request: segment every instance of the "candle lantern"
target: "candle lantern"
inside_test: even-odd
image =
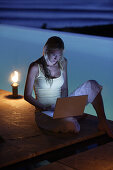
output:
[[[12,93],[14,98],[17,98],[18,96],[18,88],[19,84],[17,83],[18,81],[18,73],[19,72],[15,71],[11,74],[12,84],[11,83],[12,88]]]

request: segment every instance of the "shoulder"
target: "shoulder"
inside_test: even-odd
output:
[[[33,62],[29,65],[29,70],[31,70],[38,71],[39,67],[39,65],[40,65],[42,61],[42,57]]]
[[[34,62],[32,62],[29,66],[29,70],[37,70],[38,68],[38,63]]]
[[[39,70],[39,66],[37,61],[32,62],[29,66],[28,73],[35,76],[36,75],[37,75],[39,71],[37,70]]]

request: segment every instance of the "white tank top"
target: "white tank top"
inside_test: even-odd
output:
[[[43,72],[41,70],[39,65],[38,64],[39,69],[39,73],[38,76],[36,76],[34,83],[34,88],[35,94],[37,101],[46,106],[51,105],[56,103],[57,98],[61,97],[61,88],[64,82],[63,73],[62,69],[61,71],[61,75],[57,78],[52,79],[52,84],[51,84],[47,81],[45,76]]]

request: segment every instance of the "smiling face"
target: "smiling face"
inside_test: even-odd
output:
[[[52,65],[55,65],[60,59],[63,55],[63,50],[61,49],[53,49],[55,50],[48,51],[47,55],[48,57],[48,59]]]

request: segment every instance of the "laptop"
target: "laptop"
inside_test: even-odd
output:
[[[53,117],[53,119],[59,118],[63,118],[73,116],[78,116],[83,115],[85,107],[86,103],[87,105],[87,100],[88,96],[87,95],[84,95],[80,96],[74,96],[70,97],[58,98],[56,102],[55,109],[54,111],[44,111],[42,112],[49,116]]]

